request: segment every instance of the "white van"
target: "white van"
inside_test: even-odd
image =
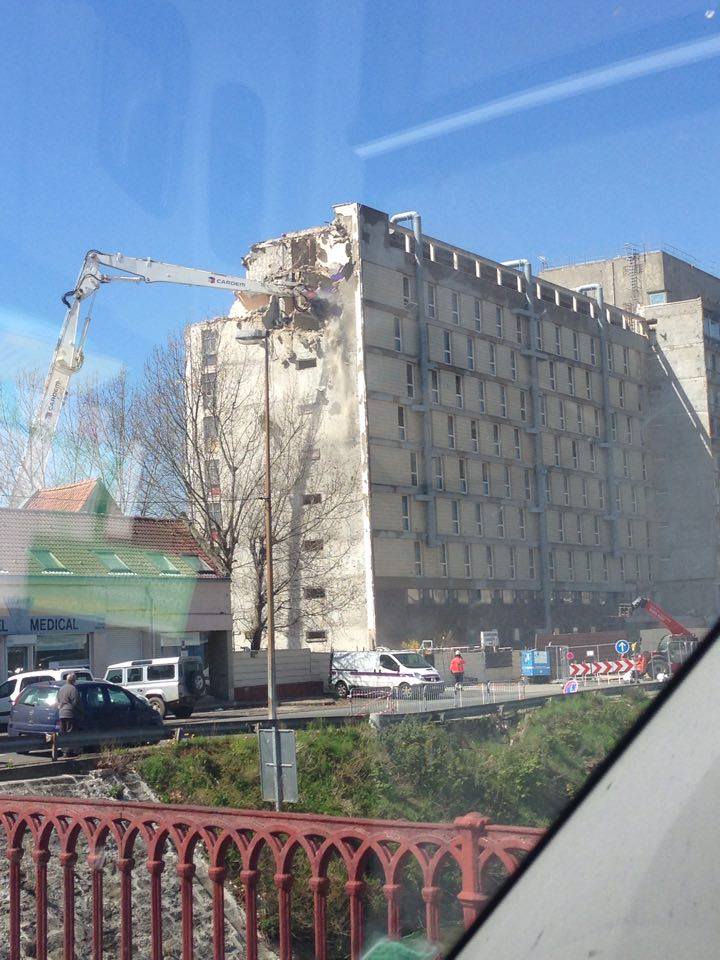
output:
[[[430,665],[422,654],[406,650],[376,650],[369,651],[333,652],[331,657],[330,682],[333,692],[340,698],[346,698],[352,691],[376,689],[390,690],[399,697],[406,698],[424,691],[427,696],[437,695],[443,691],[444,683],[438,672]]]

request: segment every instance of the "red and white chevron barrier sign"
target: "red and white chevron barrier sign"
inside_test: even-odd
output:
[[[618,660],[608,661],[576,662],[570,663],[570,677],[602,676],[610,676],[622,674],[632,669],[634,663],[628,658],[619,658]]]

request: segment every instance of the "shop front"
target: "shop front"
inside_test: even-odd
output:
[[[23,606],[18,606],[12,598],[3,602],[4,612],[0,613],[0,677],[4,679],[13,673],[42,668],[54,669],[63,666],[90,667],[93,653],[93,640],[95,632],[104,628],[104,621],[95,617],[49,613],[37,613]]]

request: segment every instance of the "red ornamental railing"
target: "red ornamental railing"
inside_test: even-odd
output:
[[[258,960],[258,953],[276,952],[282,960],[290,960],[293,950],[291,935],[294,865],[299,855],[308,858],[303,883],[309,882],[313,903],[314,954],[317,960],[327,959],[326,917],[331,881],[328,870],[331,859],[342,864],[349,919],[350,955],[355,960],[363,953],[365,887],[370,859],[379,871],[386,908],[385,931],[390,938],[399,938],[404,871],[414,859],[421,872],[425,935],[430,942],[440,941],[441,872],[451,863],[461,878],[456,895],[467,927],[487,902],[494,873],[511,873],[542,835],[542,830],[494,825],[474,812],[449,823],[343,819],[302,814],[68,799],[0,797],[0,844],[8,861],[6,893],[0,901],[0,956],[18,960],[30,951],[39,960],[73,960],[77,956],[163,959],[169,956],[193,960],[200,954],[221,960],[235,956]],[[270,873],[277,897],[277,944],[262,945],[258,928],[258,891],[264,850],[272,856]],[[179,927],[176,949],[168,948],[163,935],[173,920]],[[244,943],[228,945],[230,926],[235,937],[239,918]],[[174,893],[167,894],[173,866],[176,874]],[[202,885],[206,902],[198,907],[197,888]],[[116,940],[110,940],[109,919],[116,924]],[[226,920],[226,908],[235,910],[231,925]]]

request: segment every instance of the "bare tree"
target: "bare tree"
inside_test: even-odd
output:
[[[244,634],[254,650],[260,648],[267,618],[263,437],[261,364],[252,362],[247,350],[233,345],[232,358],[214,353],[210,365],[200,351],[189,347],[190,339],[174,336],[154,350],[145,367],[141,419],[146,433],[143,444],[146,454],[142,486],[149,511],[167,515],[187,515],[232,576],[236,633]],[[271,458],[274,481],[272,492],[276,622],[279,629],[291,633],[301,617],[322,620],[355,603],[355,584],[344,587],[341,566],[349,545],[343,531],[359,510],[355,480],[344,463],[323,462],[321,471],[312,467],[311,451],[315,444],[316,418],[309,415],[316,398],[301,396],[293,389],[284,389],[273,397],[271,417]],[[322,586],[332,579],[332,590]]]
[[[99,476],[122,510],[130,513],[144,507],[137,503],[138,484],[143,456],[138,424],[136,391],[129,382],[127,372],[125,368],[109,380],[76,382],[66,399],[45,472],[45,486],[54,486]],[[8,502],[29,446],[33,441],[33,421],[42,396],[44,380],[38,371],[21,371],[12,384],[0,384],[0,500]]]

